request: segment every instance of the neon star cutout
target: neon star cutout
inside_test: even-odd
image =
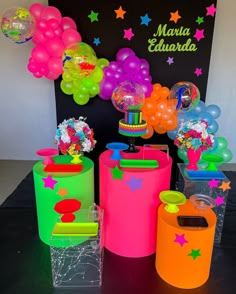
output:
[[[59,188],[59,191],[56,193],[62,197],[65,197],[63,196],[68,195],[68,192],[66,188]]]
[[[119,18],[124,19],[124,14],[127,12],[123,10],[121,5],[118,10],[114,10],[116,14],[116,18]]]
[[[112,173],[112,177],[113,179],[117,179],[122,180],[122,177],[124,173],[124,171],[120,170],[118,166],[116,166],[112,169],[110,169]]]
[[[148,26],[150,21],[151,21],[151,20],[148,15],[147,12],[144,16],[140,16],[141,20],[141,25],[145,25]]]
[[[206,8],[207,11],[206,16],[210,16],[214,17],[215,13],[216,13],[217,9],[214,5],[213,3],[211,6],[207,7]]]
[[[132,31],[132,28],[127,29],[129,30],[124,30],[124,39],[128,39],[130,41],[134,35]]]
[[[142,183],[143,179],[141,179],[143,178],[139,179],[134,176],[132,176],[130,180],[126,182],[131,188],[131,191],[135,191],[137,189],[142,189]]]
[[[201,256],[200,251],[200,249],[196,250],[192,249],[191,253],[189,254],[188,255],[188,256],[192,256],[194,260],[198,257]]]
[[[101,43],[100,40],[100,38],[94,38],[94,39],[93,43],[97,46]]]
[[[218,196],[217,196],[215,200],[216,206],[220,206],[220,205],[224,204],[224,197]]]
[[[198,76],[202,75],[202,69],[200,68],[196,68],[195,72],[194,73]]]
[[[218,187],[221,188],[225,193],[226,190],[231,189],[230,184],[232,182],[225,182],[223,181],[221,185]]]
[[[92,10],[91,10],[90,14],[87,16],[89,17],[91,22],[98,21],[98,14],[100,13],[97,13]]]
[[[54,190],[55,183],[56,185],[58,181],[54,180],[51,175],[48,175],[47,178],[43,178],[42,180],[44,181],[44,186],[45,188],[49,188],[53,190]]]
[[[199,15],[196,21],[198,24],[199,25],[202,23],[204,23],[204,21],[203,17],[199,17]]]
[[[171,57],[168,57],[167,61],[166,62],[170,65],[174,63],[173,59],[175,58]]]
[[[173,241],[180,244],[179,245],[182,247],[185,243],[188,243],[188,241],[186,240],[184,235],[186,234],[178,235],[180,234],[174,234],[176,235],[176,239]]]
[[[218,185],[220,181],[218,180],[212,179],[212,180],[208,182],[209,187],[211,188],[218,187]]]
[[[205,38],[204,33],[204,29],[201,30],[197,29],[196,30],[194,37],[195,38],[196,38],[198,42],[202,39]]]
[[[171,13],[170,21],[174,21],[176,24],[181,17],[179,14],[178,10],[175,12],[171,12],[170,15]]]

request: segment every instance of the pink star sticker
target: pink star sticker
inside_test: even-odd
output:
[[[203,38],[205,38],[204,33],[204,29],[201,30],[197,29],[196,30],[194,37],[195,38],[196,38],[198,42]]]
[[[127,30],[124,30],[124,37],[122,38],[125,38],[129,40],[130,41],[134,35],[132,31],[132,28],[131,28]]]
[[[180,244],[179,245],[182,247],[185,243],[188,243],[188,241],[186,240],[184,235],[186,234],[179,235],[177,234],[174,235],[176,235],[176,239],[173,241]]]
[[[202,68],[196,68],[195,72],[194,73],[198,76],[202,75]]]
[[[209,187],[211,188],[218,187],[218,185],[220,181],[218,180],[212,179],[212,180],[208,182]]]
[[[41,179],[44,181],[44,186],[45,188],[49,188],[53,190],[54,190],[54,188],[55,184],[59,181],[54,180],[51,175],[47,175],[49,176],[46,178]]]
[[[214,5],[213,3],[211,6],[207,7],[206,8],[207,11],[206,16],[210,16],[209,15],[213,17],[214,17],[215,13],[216,13],[217,9]]]
[[[217,196],[215,200],[216,206],[218,206],[224,204],[224,197],[218,196]]]

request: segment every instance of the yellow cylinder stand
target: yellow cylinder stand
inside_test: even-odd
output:
[[[168,212],[164,203],[160,205],[158,213],[157,241],[156,254],[156,263],[155,263],[157,272],[162,279],[171,285],[179,288],[188,289],[196,288],[205,283],[208,279],[210,271],[211,261],[216,223],[216,217],[214,212],[210,209],[203,211],[197,209],[188,199],[184,205],[179,206],[179,211],[175,213]],[[177,218],[178,215],[191,216],[204,216],[208,223],[208,228],[192,228],[179,226]]]

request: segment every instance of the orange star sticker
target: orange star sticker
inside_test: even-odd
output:
[[[224,192],[229,189],[231,189],[230,184],[232,182],[225,182],[223,181],[221,185],[220,184],[219,188],[223,189]]]
[[[121,5],[118,10],[114,10],[116,14],[116,18],[120,18],[124,19],[124,14],[127,12],[123,10]]]
[[[56,193],[58,194],[62,197],[65,197],[63,196],[68,195],[68,192],[66,188],[59,188],[59,191]]]
[[[177,11],[173,13],[173,12],[170,13],[171,15],[170,21],[174,21],[176,24],[181,17],[179,14],[178,9]]]

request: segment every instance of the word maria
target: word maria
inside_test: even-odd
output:
[[[167,28],[167,24],[164,25],[160,24],[157,29],[156,33],[153,34],[153,38],[148,39],[148,51],[151,52],[158,52],[179,51],[197,51],[197,47],[196,44],[192,43],[192,40],[189,36],[191,35],[190,28],[186,28],[182,26],[178,28]],[[165,43],[165,41],[163,37],[189,37],[184,43],[176,42],[178,43]],[[157,39],[157,37],[162,37],[161,39]]]

